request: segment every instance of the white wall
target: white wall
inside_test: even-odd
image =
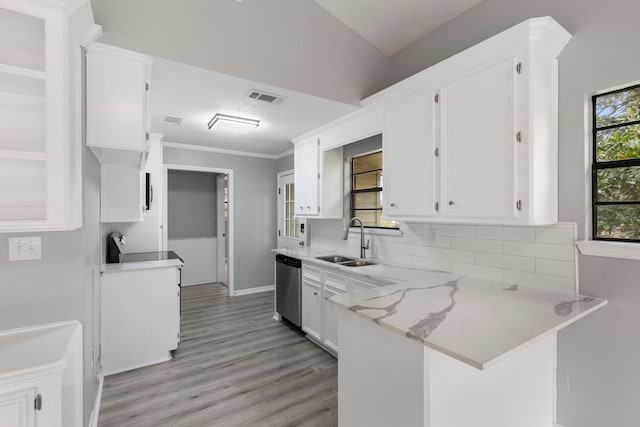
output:
[[[185,263],[181,275],[181,284],[185,286],[217,282],[218,278],[217,246],[218,242],[216,237],[204,237],[200,238],[174,239],[168,239],[168,249],[178,254]]]
[[[594,92],[640,79],[640,27],[637,22],[640,11],[640,2],[625,0],[536,0],[486,0],[390,58],[389,83],[396,82],[530,17],[550,15],[574,35],[559,57],[559,217],[561,221],[578,222],[579,237],[585,237],[586,203],[589,199],[588,174],[585,168],[585,153],[589,151],[585,141],[589,139],[588,99]],[[558,369],[569,376],[569,390],[560,390],[558,397],[558,422],[566,427],[636,426],[640,417],[640,408],[637,404],[637,385],[640,381],[640,371],[637,366],[640,355],[640,340],[636,339],[640,325],[637,308],[640,304],[640,262],[593,257],[579,257],[580,288],[584,294],[608,298],[609,304],[604,309],[560,332],[558,343]]]
[[[148,54],[259,82],[356,105],[364,97],[379,90],[385,82],[385,74],[388,58],[310,0],[228,1],[194,0],[179,2],[168,0],[92,0],[96,22],[102,26],[105,35],[100,41]]]

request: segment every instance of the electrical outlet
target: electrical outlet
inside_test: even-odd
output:
[[[9,261],[28,260],[37,260],[41,259],[41,236],[25,236],[23,237],[15,237],[9,238]]]

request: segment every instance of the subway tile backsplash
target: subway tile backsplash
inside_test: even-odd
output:
[[[576,261],[575,241],[577,237],[577,225],[573,223],[561,223],[551,226],[499,226],[402,223],[400,233],[365,235],[370,242],[369,256],[395,266],[434,269],[461,273],[511,284],[517,284],[564,292],[577,292]],[[360,235],[356,232],[351,233],[347,241],[341,240],[344,224],[342,220],[312,220],[310,225],[311,237],[311,247],[348,255],[357,255],[359,251]]]

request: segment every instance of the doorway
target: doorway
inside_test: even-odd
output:
[[[163,170],[163,213],[162,230],[163,250],[174,250],[185,260],[185,267],[183,271],[183,285],[197,284],[199,277],[208,277],[207,282],[214,282],[223,280],[230,296],[234,293],[233,220],[233,170],[229,169],[165,164]],[[171,173],[172,181],[182,173],[188,180],[190,175],[206,177],[205,193],[191,194],[196,186],[186,181],[181,185],[188,190],[178,198],[174,187],[170,203],[170,186],[169,178]],[[208,231],[199,236],[190,231],[198,220]],[[222,202],[219,206],[220,192],[218,188],[222,179]],[[176,217],[182,225],[175,226]],[[180,234],[176,235],[176,228],[180,229]],[[221,236],[223,241],[218,241]]]

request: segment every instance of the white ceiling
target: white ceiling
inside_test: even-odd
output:
[[[482,1],[481,0],[313,0],[321,7],[389,57]]]
[[[154,58],[151,80],[151,131],[163,134],[165,141],[275,156],[293,148],[290,140],[306,132],[345,115],[355,110],[355,106],[271,86],[159,58]],[[243,117],[260,120],[260,126],[254,129],[240,127],[238,131],[214,128],[209,130],[206,123],[217,113]],[[276,105],[248,98],[250,90],[258,90],[286,97],[282,104]],[[161,123],[166,115],[183,118],[182,124],[178,126]]]

